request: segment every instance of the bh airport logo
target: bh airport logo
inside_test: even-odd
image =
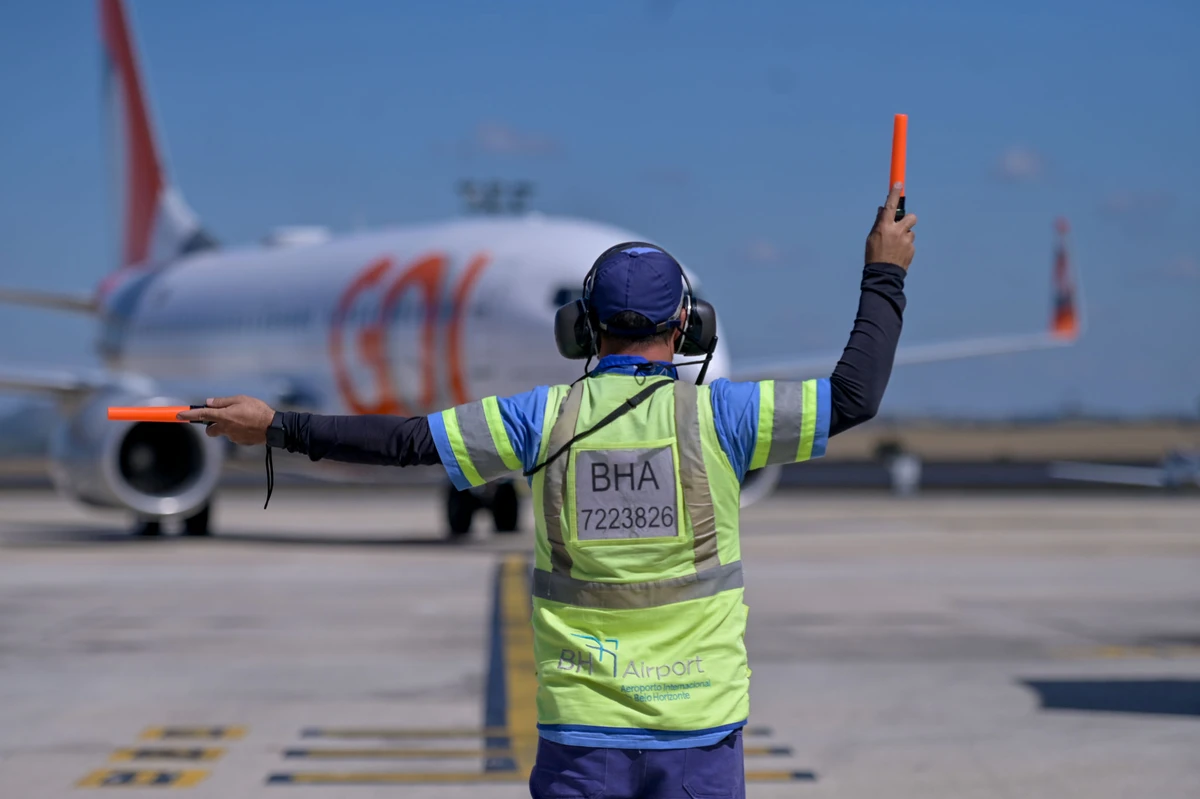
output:
[[[594,674],[598,668],[607,671],[610,664],[613,678],[617,677],[618,661],[616,652],[619,646],[619,639],[601,639],[592,635],[571,634],[574,638],[584,639],[586,651],[562,648],[557,669],[580,673],[586,668],[588,675]]]
[[[622,671],[618,661],[619,639],[602,639],[594,635],[572,634],[574,638],[583,639],[584,650],[569,648],[561,649],[557,667],[558,671],[570,671],[578,674],[586,671],[589,675],[609,673],[615,679],[619,674],[623,682],[632,677],[641,680],[656,680],[660,681],[683,677],[704,680],[709,678],[697,676],[706,674],[700,655],[657,664],[628,657]]]

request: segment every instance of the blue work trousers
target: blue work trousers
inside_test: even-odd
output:
[[[740,728],[717,743],[709,746],[681,749],[615,749],[571,746],[540,740],[536,761],[530,777],[530,789],[533,799],[746,799],[742,737]]]

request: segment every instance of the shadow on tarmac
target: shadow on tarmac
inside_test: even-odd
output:
[[[1025,679],[1020,681],[1037,694],[1042,710],[1071,710],[1097,712],[1194,716],[1200,716],[1200,680],[1186,679],[1066,679],[1044,680]]]

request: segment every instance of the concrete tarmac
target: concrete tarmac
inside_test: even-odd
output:
[[[145,796],[170,789],[196,797],[528,797],[525,781],[534,746],[525,580],[531,533],[496,537],[481,518],[469,542],[442,542],[439,495],[408,490],[342,491],[282,486],[265,512],[258,491],[222,495],[212,540],[131,540],[120,516],[84,513],[46,493],[0,492],[0,797]],[[873,495],[781,494],[743,514],[753,712],[746,740],[750,797],[1200,797],[1200,498],[930,496],[902,501]]]

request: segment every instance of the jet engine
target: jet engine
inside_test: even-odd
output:
[[[117,391],[93,395],[70,415],[53,436],[51,447],[51,475],[58,491],[89,505],[127,509],[144,518],[187,517],[201,509],[216,488],[225,452],[219,440],[205,435],[203,426],[188,424],[115,422],[107,419],[107,407],[117,405],[187,405],[171,398],[137,395]]]
[[[773,465],[747,472],[741,488],[740,506],[744,508],[754,504],[770,496],[779,484],[782,474],[782,465]]]

